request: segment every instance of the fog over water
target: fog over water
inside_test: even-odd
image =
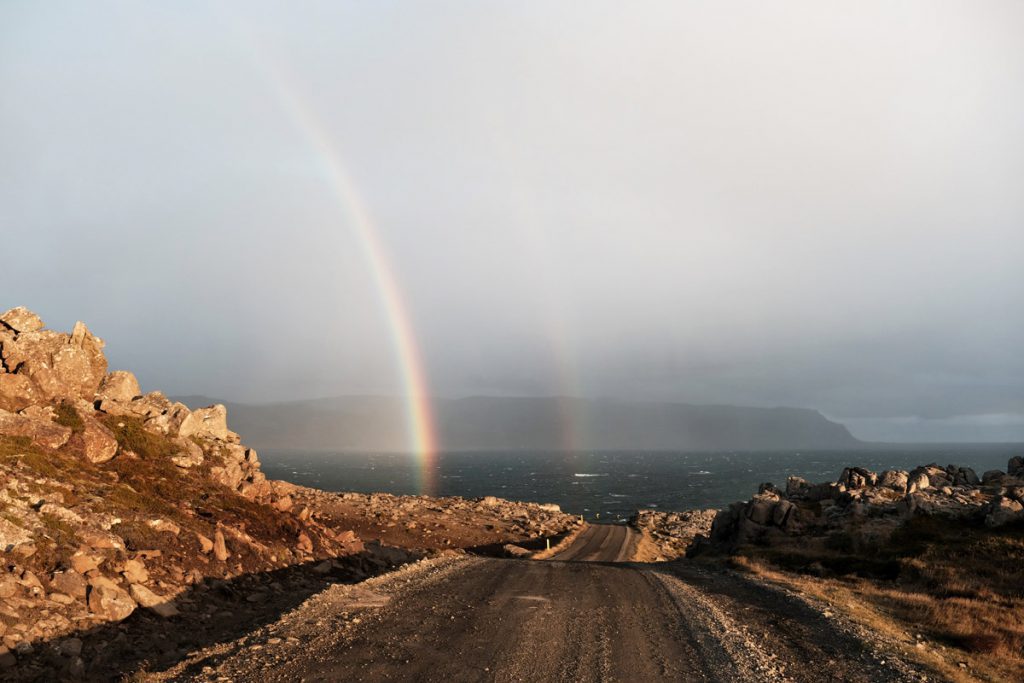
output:
[[[813,2],[368,3],[343,2],[5,3],[0,7],[0,308],[28,305],[56,329],[84,320],[107,341],[111,365],[135,370],[144,388],[254,402],[337,395],[405,393],[378,271],[369,261],[330,169],[343,167],[400,293],[431,392],[441,396],[556,395],[816,408],[867,440],[1024,440],[1024,40],[1024,4],[1017,2]]]

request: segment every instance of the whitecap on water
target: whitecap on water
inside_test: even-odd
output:
[[[604,477],[609,475],[606,473],[574,473],[574,476],[582,478],[585,477]]]

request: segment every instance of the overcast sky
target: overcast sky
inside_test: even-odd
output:
[[[441,396],[556,394],[818,408],[868,438],[1024,438],[1024,2],[595,2],[268,3],[246,2],[5,2],[0,7],[0,306],[28,305],[59,330],[81,319],[107,341],[112,366],[133,369],[147,389],[254,401],[341,394],[402,392],[387,316],[370,267],[325,171],[324,154],[337,154],[368,210],[404,295],[432,391]],[[323,127],[319,143],[295,116]]]

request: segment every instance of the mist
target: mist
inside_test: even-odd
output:
[[[5,3],[0,9],[0,232],[3,238],[0,309],[25,304],[58,330],[81,319],[106,340],[111,366],[135,370],[144,388],[253,403],[354,394],[402,395],[406,390],[379,281],[325,166],[332,157],[346,169],[401,294],[431,393],[441,397],[538,395],[812,408],[846,424],[861,439],[1024,441],[1024,192],[1024,5],[1014,2],[815,3],[587,3],[585,13],[571,3],[176,3],[162,6],[115,3]]]

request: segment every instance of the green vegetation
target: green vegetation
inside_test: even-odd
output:
[[[84,422],[73,405],[68,402],[61,402],[55,409],[56,415],[54,421],[58,424],[71,428],[73,433],[80,433],[84,431]]]

